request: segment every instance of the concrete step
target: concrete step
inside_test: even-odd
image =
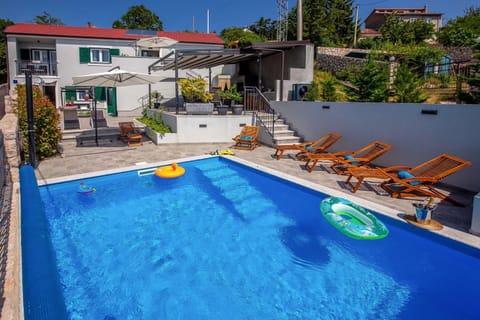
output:
[[[80,137],[81,138],[95,137],[95,129],[81,129],[79,130],[69,130],[63,131],[62,136],[62,140],[76,140]],[[98,137],[107,138],[111,139],[116,138],[119,134],[119,128],[115,127],[116,128],[98,128]]]
[[[291,130],[277,130],[277,127],[274,132],[274,138],[283,137],[295,137],[295,131]]]
[[[300,139],[299,137],[291,136],[281,136],[279,137],[275,137],[273,140],[276,145],[293,144],[300,143]]]
[[[285,124],[275,124],[274,128],[276,133],[276,131],[289,130],[289,126]],[[267,126],[264,127],[268,128],[271,132],[272,126],[267,125]]]

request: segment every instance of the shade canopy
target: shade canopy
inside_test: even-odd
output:
[[[144,38],[137,41],[137,45],[141,47],[148,48],[155,48],[168,47],[173,45],[179,42],[175,40],[167,37],[151,37],[149,38]]]
[[[117,87],[137,85],[148,84],[152,84],[160,81],[163,77],[158,76],[128,71],[120,69],[116,69],[111,71],[99,73],[77,76],[73,77],[73,84],[77,86],[111,87]]]

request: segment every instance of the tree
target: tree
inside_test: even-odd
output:
[[[275,40],[276,38],[276,27],[277,23],[268,18],[261,17],[258,21],[249,26],[248,29],[260,36],[262,39],[267,40]]]
[[[146,30],[152,30],[163,31],[163,23],[156,14],[146,8],[142,5],[138,5],[136,6],[132,6],[125,15],[122,16],[120,20],[115,20],[112,25],[113,28],[133,29]]]
[[[329,38],[329,32],[327,24],[329,20],[327,16],[326,5],[326,0],[304,0],[303,7],[303,34],[305,39],[308,39],[317,46],[324,46],[331,45]]]
[[[353,87],[347,87],[346,90],[350,97],[351,101],[362,102],[382,102],[387,100],[388,94],[387,82],[388,78],[387,69],[385,64],[376,64],[370,55],[364,68],[359,71],[349,74],[349,80]]]
[[[353,38],[355,30],[355,25],[353,17],[353,0],[331,0],[327,2],[327,12],[329,24],[328,24],[330,32],[329,35],[330,42],[331,42],[338,46],[344,46],[349,45],[353,43]]]
[[[44,11],[42,15],[38,15],[33,19],[36,24],[55,25],[64,25],[64,24],[61,20],[61,19],[53,17],[51,14],[46,11]]]
[[[256,42],[261,42],[262,40],[260,36],[253,32],[249,30],[245,30],[241,28],[235,27],[230,28],[223,29],[220,36],[227,44],[238,41],[238,46],[246,46]]]
[[[386,18],[385,23],[380,27],[380,31],[384,40],[395,44],[419,44],[432,37],[434,30],[433,24],[418,20],[413,22],[405,21],[400,17],[396,15],[391,15]]]
[[[43,95],[39,87],[33,86],[32,90],[34,110],[35,133],[35,149],[39,159],[50,157],[58,153],[57,146],[62,137],[59,115],[55,107],[46,96]],[[28,136],[27,105],[26,98],[26,85],[16,85],[17,98],[15,106],[18,117],[18,121],[22,138],[22,148],[26,159],[29,159]]]
[[[401,103],[424,103],[427,99],[424,95],[421,88],[423,84],[423,80],[413,73],[407,63],[403,63],[397,70],[392,86],[395,94],[395,101]]]
[[[0,19],[0,83],[4,83],[6,81],[7,75],[7,66],[6,47],[4,31],[7,26],[15,24],[11,20],[7,19]]]
[[[445,46],[462,47],[473,47],[476,43],[477,39],[480,35],[480,7],[470,7],[465,11],[465,15],[448,21],[445,27],[441,29],[438,35],[438,39],[441,44]]]

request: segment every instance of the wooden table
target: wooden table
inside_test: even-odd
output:
[[[378,168],[353,167],[348,169],[349,176],[345,183],[352,187],[352,192],[355,193],[358,189],[365,178],[390,179],[389,176],[382,170]],[[356,185],[354,185],[350,182],[352,177],[354,177],[358,180]]]

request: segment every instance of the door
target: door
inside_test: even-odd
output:
[[[112,87],[108,88],[107,89],[107,112],[113,116],[117,116],[117,107],[116,92],[116,88]]]

